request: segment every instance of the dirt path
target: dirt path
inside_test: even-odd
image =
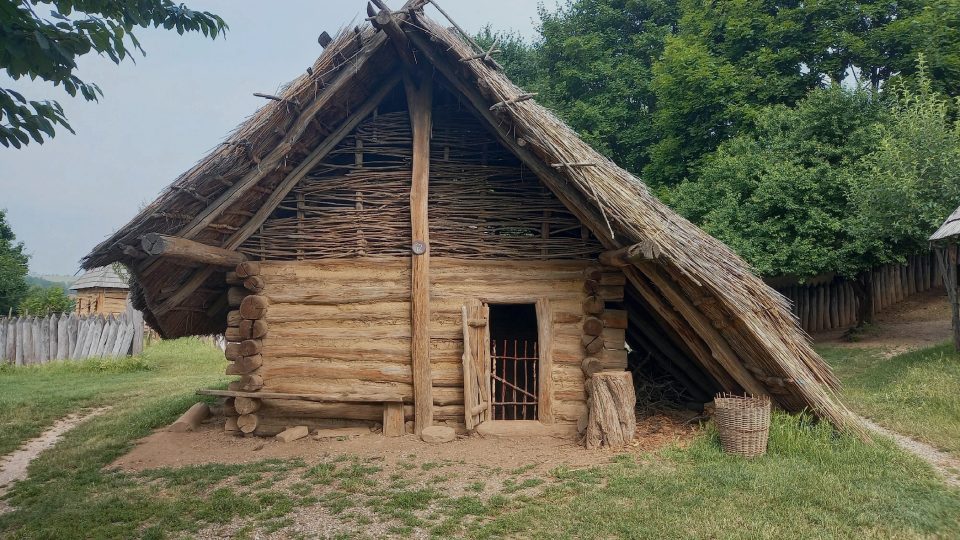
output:
[[[943,478],[948,485],[960,488],[960,460],[929,445],[892,431],[885,428],[866,418],[861,417],[865,425],[873,431],[881,435],[892,438],[897,445],[902,449],[922,459],[931,465]]]
[[[107,411],[109,407],[95,409],[71,414],[59,420],[52,426],[38,437],[26,442],[20,449],[0,458],[0,499],[7,494],[15,482],[26,478],[29,464],[43,451],[52,447],[61,439],[64,434],[84,421]],[[0,514],[9,512],[13,509],[6,501],[0,500]]]
[[[951,338],[951,317],[949,305],[944,288],[938,288],[916,295],[893,306],[876,316],[873,324],[858,334],[853,342],[845,336],[846,331],[842,330],[819,333],[812,336],[815,343],[847,348],[878,348],[884,350],[883,356],[889,357],[916,349],[937,345]]]

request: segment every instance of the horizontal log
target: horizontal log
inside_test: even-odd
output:
[[[242,339],[259,339],[264,338],[267,334],[267,323],[263,320],[243,320],[239,327],[239,334]]]
[[[240,341],[244,338],[241,337],[240,328],[238,327],[228,326],[224,332],[224,336],[227,341],[235,342]]]
[[[227,299],[228,305],[232,308],[240,307],[242,302],[251,292],[242,287],[238,287],[234,286],[229,288],[227,292]]]
[[[210,416],[210,409],[207,403],[196,403],[192,406],[184,413],[169,427],[169,431],[174,432],[190,432],[195,431],[203,420]]]
[[[382,422],[383,403],[329,402],[320,402],[297,400],[287,400],[269,399],[264,401],[263,407],[258,414],[266,421],[270,419],[281,419],[287,422],[286,426],[299,424],[310,425],[312,420],[345,421],[365,421]],[[406,420],[413,420],[413,408],[411,404],[404,404],[404,415]]]
[[[318,321],[324,321],[329,326],[334,325],[351,327],[375,324],[395,324],[402,323],[409,324],[410,312],[410,305],[408,301],[366,304],[349,303],[329,305],[313,305],[278,303],[271,304],[269,312],[265,318],[271,325],[287,323],[301,323],[314,324]],[[459,306],[455,314],[459,315]]]
[[[239,306],[241,315],[245,319],[254,320],[259,319],[263,319],[267,314],[270,303],[269,299],[265,296],[259,295],[250,295],[243,298]]]
[[[227,343],[225,347],[225,355],[226,359],[232,361],[236,361],[243,357],[241,351],[241,347],[239,343]]]
[[[234,402],[234,406],[236,410],[241,416],[251,414],[257,412],[261,405],[259,397],[256,393],[249,393],[245,391],[242,391],[243,395],[239,393],[221,395],[230,395],[235,398]]]
[[[604,310],[600,315],[601,320],[606,328],[622,329],[626,329],[628,325],[628,316],[626,310]]]
[[[625,286],[626,282],[626,277],[624,273],[620,271],[615,272],[608,272],[601,275],[599,282],[601,286]]]
[[[262,366],[260,373],[267,379],[297,377],[301,377],[307,380],[325,381],[336,380],[355,380],[377,382],[383,382],[412,383],[412,373],[408,362],[402,363],[388,363],[371,361],[367,359],[356,359],[348,361],[344,361],[310,358],[271,358],[267,364]]]
[[[604,324],[602,320],[595,317],[589,316],[584,319],[582,329],[583,334],[587,336],[599,336],[603,332]]]
[[[266,287],[266,280],[261,276],[251,276],[243,280],[242,284],[244,288],[254,293],[260,294]]]
[[[261,275],[261,263],[257,261],[248,261],[237,264],[236,271],[238,278],[244,279],[254,276]]]
[[[241,315],[239,310],[230,310],[227,315],[227,326],[235,327],[239,327],[241,322],[243,319]]]
[[[608,266],[619,267],[630,266],[640,262],[654,260],[659,258],[661,251],[658,244],[651,240],[646,240],[639,243],[615,250],[604,252],[599,255],[599,259],[601,263]]]
[[[599,336],[593,336],[584,334],[581,341],[583,348],[588,354],[592,354],[600,352],[603,348],[604,344],[603,338]]]
[[[237,425],[240,431],[246,434],[251,434],[257,429],[259,421],[257,414],[245,414],[238,417],[236,420]]]
[[[264,387],[264,380],[262,376],[258,374],[248,374],[242,376],[240,380],[240,391],[255,392]]]
[[[342,398],[335,401],[351,401],[368,402],[397,401],[412,402],[413,396],[413,386],[409,383],[343,379],[331,380],[309,380],[300,376],[286,377],[279,377],[271,376],[266,379],[262,392],[286,394],[352,396],[352,399]]]
[[[590,295],[585,298],[582,303],[582,309],[585,314],[596,315],[600,314],[604,311],[605,303],[602,299],[595,295]]]
[[[246,340],[240,343],[239,351],[242,357],[246,357],[258,355],[262,353],[263,349],[263,344],[262,340],[254,340]]]
[[[143,251],[152,256],[160,256],[182,261],[222,267],[233,267],[247,260],[247,256],[239,252],[205,244],[184,238],[154,233],[148,233],[141,238],[141,244]]]
[[[265,400],[290,400],[329,403],[343,403],[354,402],[358,403],[373,402],[401,401],[408,402],[412,401],[412,396],[404,396],[395,393],[391,394],[386,393],[373,395],[369,394],[335,393],[318,393],[302,394],[271,392],[253,392],[205,389],[197,390],[198,395],[224,396],[236,398],[235,405],[237,411],[241,413],[249,407],[249,403],[244,401],[242,410],[240,399],[248,399],[252,401]]]
[[[255,355],[242,357],[233,363],[238,374],[245,374],[250,373],[260,368],[263,363],[263,359],[262,355],[259,354]]]

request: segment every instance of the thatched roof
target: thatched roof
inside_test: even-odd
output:
[[[425,2],[410,0],[400,20],[416,61],[432,70],[435,78],[460,93],[489,127],[611,250],[643,243],[650,259],[626,270],[632,284],[658,305],[668,306],[661,314],[701,357],[737,389],[772,393],[780,406],[789,410],[809,409],[837,425],[857,429],[858,424],[833,395],[838,382],[799,327],[785,299],[762,282],[732,250],[662,204],[641,181],[587,145],[568,126],[533,99],[511,102],[524,93],[489,61],[462,61],[478,53],[462,37],[415,10]],[[233,250],[249,235],[280,198],[270,198],[303,160],[372,95],[403,66],[390,38],[368,26],[340,33],[308,72],[289,84],[278,100],[269,102],[229,137],[227,142],[174,182],[157,200],[88,255],[83,263],[87,268],[122,261],[131,267],[140,287],[134,287],[134,298],[152,326],[171,336],[222,331],[226,311],[216,302],[224,293],[223,275],[209,269],[194,269],[163,260],[154,260],[137,251],[141,236],[150,232],[177,234]],[[197,290],[183,299],[176,293],[184,288]],[[257,179],[250,189],[237,189],[251,178]]]
[[[109,265],[104,267],[94,268],[87,271],[71,284],[70,290],[79,290],[95,288],[129,289],[129,285],[116,273],[112,266]]]
[[[930,242],[936,242],[960,235],[960,208],[957,208],[945,221],[941,226],[929,239]]]

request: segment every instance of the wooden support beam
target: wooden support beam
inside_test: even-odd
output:
[[[417,73],[403,77],[405,86],[413,136],[412,178],[410,198],[412,237],[413,246],[411,280],[411,356],[415,401],[415,433],[419,436],[424,429],[433,425],[432,377],[429,352],[430,346],[430,299],[430,250],[428,210],[428,191],[430,168],[430,142],[432,127],[433,82],[427,73]]]
[[[489,109],[489,105],[475,85],[464,81],[458,74],[457,69],[431,45],[428,39],[415,30],[411,30],[406,33],[411,41],[417,48],[457,91],[465,97],[477,116],[483,119],[486,126],[502,145],[519,158],[564,204],[582,223],[586,224],[592,234],[610,250],[618,247],[610,237],[603,218],[594,208],[593,203],[586,199],[574,186],[531,151],[532,144],[522,146],[517,143],[518,134],[512,126],[506,125]]]
[[[602,264],[620,268],[659,258],[661,252],[659,246],[651,240],[645,240],[645,241],[615,250],[604,252],[599,255],[599,260]]]
[[[656,265],[646,263],[637,267],[660,291],[667,300],[690,324],[711,350],[713,357],[734,380],[745,390],[755,396],[768,395],[767,391],[746,368],[741,360],[732,349],[727,341],[712,324],[711,320],[690,301],[677,284],[673,282],[671,278],[663,275],[661,271]]]
[[[396,16],[391,10],[382,8],[372,20],[373,24],[387,35],[397,51],[402,61],[409,66],[413,66],[417,63],[410,43],[406,35],[400,26]]]
[[[205,244],[184,238],[154,233],[148,233],[141,238],[141,244],[143,251],[152,256],[160,256],[187,262],[223,267],[233,267],[247,260],[247,256],[239,252]]]
[[[501,108],[514,104],[529,100],[539,94],[536,93],[525,93],[518,96],[496,103],[488,108],[491,111],[495,111]]]

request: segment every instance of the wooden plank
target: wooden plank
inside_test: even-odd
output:
[[[472,356],[472,350],[470,340],[470,327],[468,324],[469,315],[467,306],[465,303],[461,308],[462,320],[462,334],[464,343],[462,361],[463,371],[464,375],[463,380],[464,404],[465,408],[465,425],[467,430],[473,430],[475,427],[474,416],[471,412],[477,404],[477,395],[474,386],[476,378],[474,375],[474,362]]]
[[[16,324],[15,341],[15,365],[20,366],[24,364],[24,326],[22,318],[17,318]]]
[[[432,124],[433,83],[428,75],[419,74],[404,76],[404,81],[413,137],[412,162],[412,176],[410,197],[412,244],[421,247],[422,251],[413,250],[411,272],[411,360],[413,372],[415,399],[415,433],[419,436],[423,429],[433,425],[433,407],[429,352],[430,336],[429,331],[430,309],[430,268],[428,202],[428,192],[430,168],[430,144]]]
[[[388,402],[384,403],[383,420],[383,435],[390,437],[399,437],[403,435],[405,431],[404,418],[404,408],[402,402]]]
[[[59,319],[57,325],[57,348],[55,358],[58,360],[63,360],[67,358],[70,344],[70,340],[69,329],[70,321],[74,316],[73,314],[67,315],[65,312]]]
[[[545,297],[538,300],[535,306],[536,310],[538,333],[539,353],[538,402],[538,419],[545,424],[553,424],[555,420],[554,408],[553,369],[553,323],[549,299]]]

